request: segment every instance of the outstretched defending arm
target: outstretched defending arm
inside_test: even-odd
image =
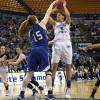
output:
[[[57,25],[56,24],[56,21],[51,17],[50,16],[48,22],[53,26]]]
[[[48,22],[53,26],[57,25],[56,24],[56,21],[50,16]],[[53,13],[57,11],[58,10],[56,5],[55,7],[52,11],[51,13]]]
[[[54,6],[57,1],[54,1],[49,7],[42,21],[40,23],[40,27],[41,25],[44,29],[49,19],[50,15],[52,12]]]
[[[70,13],[67,7],[66,6],[66,1],[64,1],[63,5],[65,13],[66,18],[66,22],[67,24],[71,24],[71,20]]]

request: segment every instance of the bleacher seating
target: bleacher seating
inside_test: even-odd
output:
[[[0,0],[0,10],[5,10],[19,12],[26,12],[24,8],[15,0]]]
[[[69,9],[72,14],[99,14],[100,12],[100,1],[98,0],[84,0],[86,1],[82,0],[67,0],[67,4]],[[34,12],[41,13],[45,13],[46,10],[52,1],[55,1],[53,0],[23,0],[23,2],[24,2],[30,7],[31,7]],[[16,1],[18,0],[0,0],[0,9],[3,10],[7,10],[21,12],[26,12],[24,8]]]

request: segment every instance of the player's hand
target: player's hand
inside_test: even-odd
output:
[[[67,4],[65,0],[64,0],[63,7],[66,7]]]
[[[47,43],[50,45],[54,44],[54,40],[50,41]]]
[[[52,10],[52,13],[59,11],[58,10],[56,5],[55,5]]]
[[[57,0],[53,1],[55,2],[52,2],[50,6],[53,8],[54,8],[57,2]]]

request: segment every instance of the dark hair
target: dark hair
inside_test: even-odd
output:
[[[60,13],[63,17],[64,15],[64,20],[66,20],[66,18],[65,14],[60,12],[59,15]]]
[[[64,20],[66,20],[66,18],[65,14],[61,13],[62,15],[63,17],[64,15]]]

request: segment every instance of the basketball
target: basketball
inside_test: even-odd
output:
[[[57,9],[63,9],[63,2],[66,0],[57,0],[56,6],[57,4]]]

